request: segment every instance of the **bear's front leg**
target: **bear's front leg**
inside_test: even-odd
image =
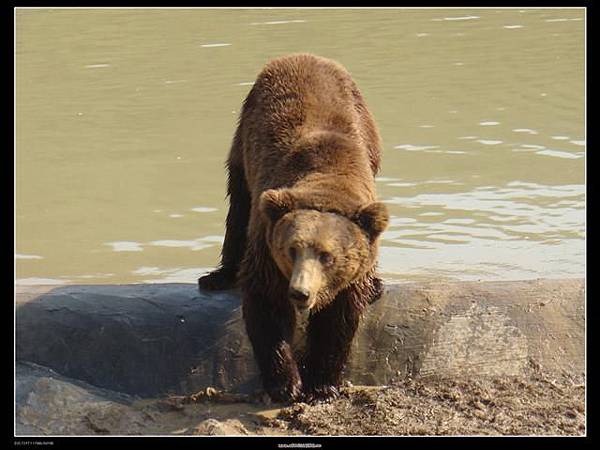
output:
[[[308,349],[301,366],[305,400],[311,402],[337,397],[342,380],[342,373],[348,358],[353,338],[358,327],[361,314],[370,297],[359,285],[353,285],[343,291],[328,305],[311,317],[308,329]]]
[[[243,307],[243,313],[247,332],[253,348],[255,359],[260,369],[263,385],[270,398],[275,402],[294,402],[300,398],[302,391],[302,383],[299,372],[290,344],[291,328],[293,324],[293,318],[285,311],[274,311],[272,305],[267,305],[258,299],[244,296]]]

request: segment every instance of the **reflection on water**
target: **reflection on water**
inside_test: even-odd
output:
[[[501,279],[583,276],[585,255],[584,14],[583,9],[461,9],[319,10],[301,9],[237,10],[123,9],[109,10],[16,10],[16,263],[18,284],[110,283],[192,281],[218,263],[226,216],[224,163],[240,107],[258,71],[270,57],[306,50],[338,60],[350,70],[366,97],[380,127],[385,145],[378,190],[393,216],[382,242],[380,268],[384,277],[401,280],[456,279]]]

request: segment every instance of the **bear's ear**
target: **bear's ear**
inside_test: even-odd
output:
[[[294,208],[294,199],[292,195],[289,191],[281,189],[269,189],[262,193],[259,200],[259,209],[268,219],[274,223],[278,220],[285,214]]]
[[[375,240],[387,227],[389,220],[389,216],[387,208],[385,204],[380,202],[376,202],[368,205],[357,212],[353,220],[367,233],[371,242]]]

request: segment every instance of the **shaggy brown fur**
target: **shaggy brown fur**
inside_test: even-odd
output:
[[[220,268],[199,280],[199,287],[207,289],[231,288],[237,279],[242,290],[244,320],[267,391],[275,401],[295,400],[302,397],[317,398],[335,395],[361,313],[366,305],[380,295],[381,283],[374,275],[377,253],[377,238],[387,225],[388,217],[386,208],[376,201],[374,177],[379,168],[381,141],[375,124],[358,89],[347,71],[335,62],[308,54],[295,54],[270,61],[261,72],[245,101],[228,160],[230,206]],[[296,309],[289,299],[288,291],[294,259],[288,255],[293,246],[303,249],[309,246],[316,255],[328,254],[322,266],[323,274],[315,291],[316,307],[311,310],[306,340],[307,349],[299,357],[291,346],[296,326]]]

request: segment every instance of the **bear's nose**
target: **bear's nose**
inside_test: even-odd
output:
[[[307,290],[300,288],[290,288],[289,292],[289,296],[292,300],[300,302],[305,302],[309,299],[310,295],[310,294]]]

